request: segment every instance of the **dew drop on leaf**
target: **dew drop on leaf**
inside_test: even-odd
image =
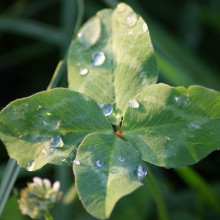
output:
[[[121,156],[120,155],[118,159],[120,163],[121,162],[124,162],[125,160],[125,158]]]
[[[103,162],[99,160],[96,161],[96,166],[100,168],[103,166]]]
[[[57,136],[52,137],[50,143],[50,147],[53,148],[63,147],[64,145],[63,141],[61,137],[57,135]]]
[[[32,162],[28,162],[26,166],[26,169],[29,171],[33,171],[33,170],[35,166],[35,161],[30,161]]]
[[[179,97],[174,97],[175,102],[178,102],[179,101]]]
[[[80,75],[84,75],[88,74],[89,70],[85,68],[81,69],[80,70]]]
[[[81,44],[81,46],[85,49],[87,49],[91,47],[96,44],[100,37],[101,33],[101,22],[99,17],[94,17],[91,21],[87,23],[83,26],[78,34],[78,39]]]
[[[140,182],[147,174],[147,171],[145,167],[144,166],[140,164],[139,166],[138,164],[137,173],[137,177]]]
[[[200,127],[197,123],[193,122],[190,124],[192,128],[196,130],[200,128]]]
[[[98,66],[102,65],[105,61],[105,56],[104,52],[95,52],[92,56],[92,65],[94,66]]]
[[[102,104],[101,107],[102,111],[105,116],[107,116],[111,115],[112,111],[113,113],[113,109],[112,105],[108,104]]]
[[[75,165],[80,165],[80,161],[75,159],[73,162]]]
[[[129,106],[132,108],[139,108],[139,104],[137,100],[136,99],[132,99],[131,101],[130,99]]]
[[[146,23],[143,23],[142,28],[142,30],[144,33],[148,31],[148,27]]]
[[[62,158],[61,161],[64,162],[67,160],[64,158]]]
[[[130,27],[132,27],[136,25],[138,19],[136,14],[133,12],[131,12],[128,16],[126,20],[127,21],[127,25]]]

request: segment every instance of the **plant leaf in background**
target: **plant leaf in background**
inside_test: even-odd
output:
[[[155,57],[149,34],[147,25],[142,18],[137,15],[130,7],[121,2],[114,11],[110,10],[103,10],[99,12],[80,29],[77,40],[73,41],[69,49],[68,66],[68,74],[69,88],[87,94],[96,100],[100,104],[109,104],[114,105],[114,109],[113,116],[116,112],[116,118],[121,119],[121,115],[125,110],[128,105],[130,100],[137,94],[145,88],[152,84],[155,84],[157,80],[157,66]],[[110,120],[114,123],[114,119]]]
[[[102,132],[111,131],[112,129],[110,124],[103,114],[101,110],[94,100],[85,95],[66,89],[62,89],[60,88],[36,94],[30,97],[14,101],[10,104],[1,112],[0,123],[0,135],[2,140],[5,144],[10,157],[16,159],[19,165],[26,168],[30,171],[36,170],[48,163],[52,163],[62,165],[70,165],[75,156],[76,147],[88,133],[99,131]]]
[[[220,110],[220,93],[216,91],[199,86],[192,86],[187,89],[182,87],[174,88],[164,84],[158,84],[149,87],[136,96],[135,100],[140,104],[139,108],[133,108],[129,107],[126,112],[123,124],[123,127],[125,138],[135,146],[141,153],[143,161],[144,160],[159,166],[168,167],[180,167],[196,163],[213,151],[220,147]]]

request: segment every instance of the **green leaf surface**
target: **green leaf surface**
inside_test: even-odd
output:
[[[75,155],[76,147],[87,134],[98,131],[101,132],[111,131],[112,129],[110,124],[95,101],[87,96],[80,93],[61,88],[43,92],[41,92],[27,98],[17,100],[8,105],[0,114],[0,136],[6,147],[10,157],[16,159],[19,165],[26,168],[31,171],[41,168],[45,164],[50,163],[64,165],[70,165]]]
[[[200,86],[192,86],[187,89],[182,87],[173,88],[164,84],[158,84],[149,87],[135,97],[139,104],[139,108],[127,108],[123,124],[123,131],[126,139],[139,149],[143,160],[147,161],[156,165],[166,167],[180,167],[195,163],[206,156],[211,152],[220,148],[220,93]]]
[[[109,217],[116,202],[122,197],[130,193],[143,184],[138,179],[137,170],[141,160],[139,152],[129,143],[124,141],[112,134],[91,134],[85,138],[79,147],[73,168],[76,178],[76,186],[81,200],[84,206],[89,213],[99,219],[105,219]]]
[[[69,50],[68,63],[68,74],[69,88],[87,94],[96,100],[100,104],[110,104],[114,106],[114,111],[113,115],[119,113],[123,113],[127,107],[130,100],[145,88],[152,84],[156,83],[158,74],[156,61],[147,26],[143,19],[133,11],[130,7],[121,2],[114,11],[109,9],[100,11],[81,28],[77,38],[72,43]]]

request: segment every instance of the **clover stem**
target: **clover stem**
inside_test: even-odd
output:
[[[167,220],[168,218],[168,216],[166,206],[164,200],[162,196],[161,191],[150,169],[147,165],[145,165],[147,169],[148,173],[148,175],[146,177],[147,181],[151,188],[152,193],[157,207],[158,213],[159,216],[158,216],[160,220]]]

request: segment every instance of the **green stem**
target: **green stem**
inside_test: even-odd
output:
[[[16,164],[15,160],[10,159],[9,161],[2,179],[3,179],[1,187],[0,204],[0,217],[1,215],[1,214],[8,198],[10,194],[12,188],[15,182],[20,170],[20,166],[16,165]]]
[[[148,174],[146,178],[151,188],[155,201],[158,211],[159,219],[162,220],[167,220],[168,218],[166,207],[166,206],[163,199],[160,188],[159,187],[151,171],[150,172],[150,168],[146,165],[148,172]]]
[[[44,216],[45,220],[53,220],[53,217],[48,213],[46,213],[42,216]]]

